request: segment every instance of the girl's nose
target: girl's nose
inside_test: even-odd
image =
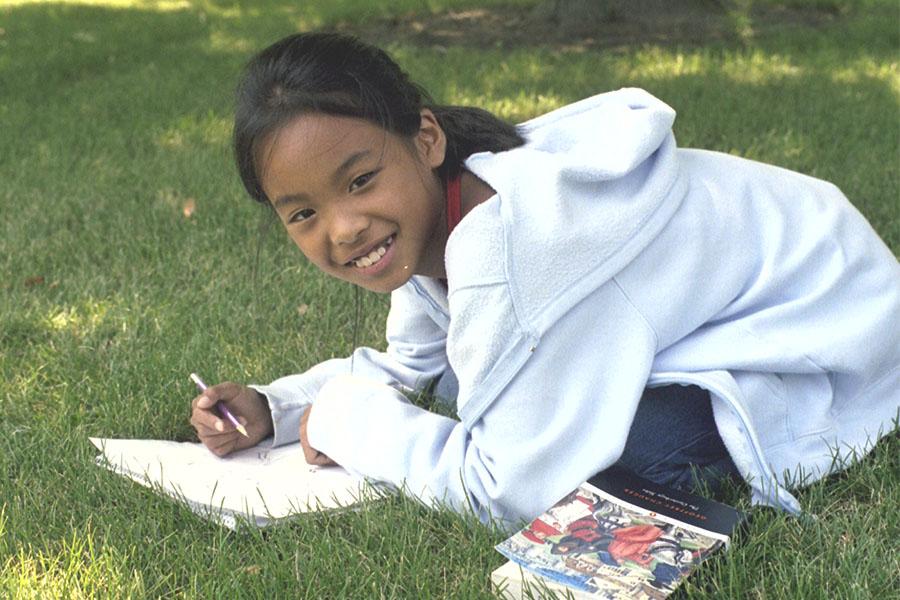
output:
[[[352,245],[358,242],[361,236],[368,226],[368,219],[361,214],[345,213],[341,213],[334,216],[329,233],[332,243],[336,245]]]

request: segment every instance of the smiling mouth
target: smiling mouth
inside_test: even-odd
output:
[[[379,245],[364,255],[345,263],[349,266],[351,265],[359,268],[365,268],[370,267],[378,263],[383,258],[387,251],[394,241],[394,235],[391,235]]]

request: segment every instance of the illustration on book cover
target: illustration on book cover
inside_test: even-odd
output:
[[[724,545],[724,541],[672,523],[651,511],[641,512],[607,498],[586,483],[564,498],[518,533],[500,544],[497,549],[508,558],[533,571],[574,588],[608,598],[635,598],[655,600],[668,596],[682,579],[709,554]]]

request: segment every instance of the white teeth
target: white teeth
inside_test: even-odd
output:
[[[393,237],[390,237],[385,243],[372,251],[367,255],[353,261],[356,266],[362,268],[368,267],[373,265],[380,261],[387,251],[387,247],[390,246],[393,241]]]

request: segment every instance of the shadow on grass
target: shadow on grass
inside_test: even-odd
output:
[[[97,208],[122,211],[136,207],[133,217],[124,214],[115,224],[125,228],[130,218],[145,218],[148,204],[176,214],[185,202],[202,196],[241,197],[228,150],[233,89],[241,68],[252,53],[284,35],[317,22],[382,39],[401,64],[441,102],[481,105],[514,122],[595,93],[624,86],[643,86],[679,110],[676,132],[681,145],[736,153],[834,181],[849,195],[896,253],[900,248],[900,229],[895,206],[900,184],[891,160],[898,152],[897,120],[884,121],[897,110],[895,51],[898,36],[888,17],[897,11],[886,4],[842,15],[812,10],[813,27],[798,17],[788,30],[783,24],[747,42],[730,39],[707,43],[647,43],[648,36],[610,49],[570,44],[532,31],[524,38],[512,36],[528,8],[406,13],[391,21],[372,13],[353,26],[335,9],[328,13],[275,0],[264,5],[205,3],[174,10],[53,4],[1,8],[4,51],[1,55],[0,129],[16,134],[0,136],[0,169],[7,198],[35,203],[67,193],[98,193]],[[22,236],[59,238],[51,222],[53,213],[43,211],[24,221]],[[78,245],[90,231],[90,216],[70,211],[69,243]],[[437,25],[461,14],[477,15],[459,25],[466,33],[449,44]],[[166,248],[158,243],[150,259],[166,262]],[[403,33],[410,23],[420,23],[423,37]],[[171,231],[154,231],[155,241],[165,240]],[[220,225],[226,226],[235,213],[226,211]],[[92,248],[106,247],[95,239]]]
[[[898,152],[897,120],[884,121],[897,110],[895,51],[898,36],[887,17],[897,11],[880,3],[865,14],[855,10],[845,15],[812,11],[814,27],[800,22],[747,42],[730,40],[701,44],[646,43],[646,37],[611,50],[583,45],[577,48],[532,30],[526,38],[510,37],[526,8],[406,13],[392,21],[370,14],[361,25],[351,25],[333,8],[331,25],[366,35],[391,33],[384,23],[394,23],[393,33],[382,40],[402,65],[441,102],[481,105],[515,122],[594,93],[625,86],[643,86],[679,110],[676,132],[682,145],[731,152],[832,180],[845,190],[896,253],[900,247],[900,230],[895,203],[900,187],[891,159]],[[0,92],[0,129],[16,134],[0,136],[0,169],[7,198],[36,202],[65,193],[100,191],[97,206],[106,210],[138,207],[137,217],[144,218],[148,203],[171,212],[199,195],[241,196],[228,151],[233,90],[241,68],[252,53],[285,34],[326,20],[321,11],[274,0],[257,9],[246,4],[204,3],[172,11],[63,4],[29,5],[1,9],[4,51],[0,56],[0,74],[5,84]],[[448,45],[436,25],[461,14],[481,15],[459,25],[467,33]],[[26,232],[37,240],[53,228],[45,210],[26,221]],[[70,242],[76,244],[89,229],[90,218],[71,212]],[[419,21],[424,37],[404,34],[404,27]],[[511,39],[517,43],[496,47],[492,39]],[[123,216],[116,225],[125,226],[129,217]],[[154,232],[162,240],[169,232]]]

